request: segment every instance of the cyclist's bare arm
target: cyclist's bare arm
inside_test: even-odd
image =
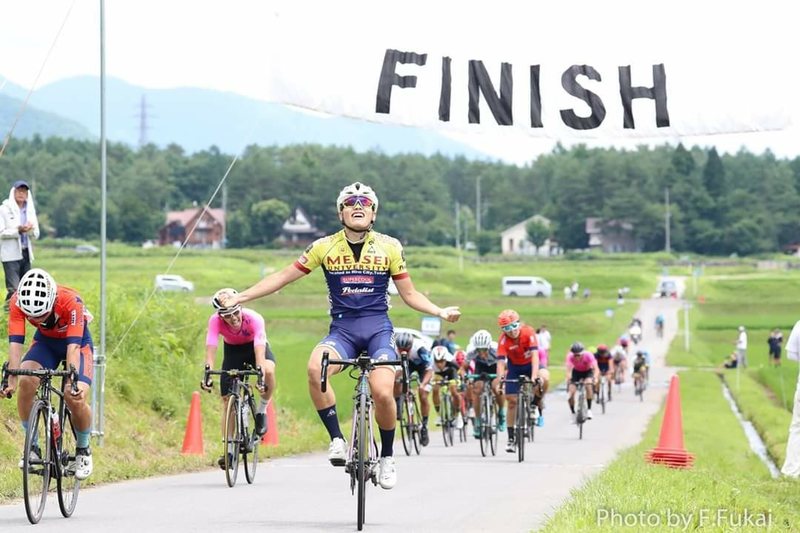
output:
[[[206,348],[205,365],[212,369],[214,368],[215,360],[216,358],[217,346],[207,345]]]
[[[11,342],[9,345],[9,369],[18,369],[19,367],[23,346],[23,344]],[[12,375],[8,377],[8,382],[7,387],[0,392],[0,397],[6,398],[10,398],[11,394],[15,392],[17,383],[17,375]]]
[[[431,370],[426,370],[423,377],[421,382],[420,385],[421,388],[424,387],[429,384],[431,380],[433,375],[433,371]]]
[[[9,342],[9,368],[18,370],[23,349],[23,344],[14,342]]]
[[[295,281],[306,275],[306,274],[293,265],[292,263],[281,270],[267,276],[251,287],[228,299],[225,303],[228,306],[244,303],[273,293],[279,290],[290,283]]]
[[[255,360],[256,366],[261,369],[263,379],[266,381],[266,368],[267,364],[266,353],[266,345],[255,345],[254,348],[255,356]]]
[[[539,357],[537,347],[530,350],[531,353],[532,369],[531,379],[534,380],[538,377],[539,365]]]
[[[80,368],[80,345],[76,343],[67,344],[66,358],[67,368],[72,365],[76,368]],[[81,387],[79,382],[79,388],[77,393],[72,392],[72,396],[78,399],[84,399],[85,395],[85,383],[83,388]]]
[[[436,316],[450,322],[455,322],[459,319],[461,314],[458,307],[454,306],[442,308],[434,304],[423,294],[418,291],[409,277],[395,280],[395,285],[400,296],[407,305],[413,309],[420,312]]]

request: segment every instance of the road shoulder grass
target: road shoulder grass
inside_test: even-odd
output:
[[[644,458],[645,452],[656,446],[664,409],[650,422],[642,443],[627,450],[603,472],[572,493],[571,500],[559,509],[542,530],[547,533],[582,531],[659,531],[671,529],[669,521],[685,520],[688,530],[717,531],[763,531],[757,521],[759,516],[769,520],[775,530],[796,531],[800,525],[800,512],[797,495],[800,483],[786,479],[773,480],[764,465],[750,449],[743,431],[722,395],[719,378],[711,371],[686,371],[681,373],[681,395],[686,448],[697,457],[693,469],[679,470],[647,464]]]

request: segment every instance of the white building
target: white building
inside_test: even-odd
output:
[[[540,215],[535,215],[508,228],[501,233],[501,246],[502,254],[530,255],[547,256],[558,255],[562,253],[556,241],[549,238],[545,241],[543,245],[537,249],[528,239],[527,230],[528,223],[534,221],[538,221],[548,227],[552,226],[550,220]]]

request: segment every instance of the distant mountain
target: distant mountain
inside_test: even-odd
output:
[[[90,139],[95,137],[89,129],[77,121],[65,118],[56,114],[40,110],[28,105],[20,116],[19,121],[14,128],[12,135],[17,138],[30,138],[37,134],[43,137],[56,136],[61,137],[83,139]],[[9,91],[1,91],[0,96],[0,135],[3,139],[10,130],[24,103],[24,93],[20,99],[9,95]]]
[[[451,140],[435,132],[400,126],[378,124],[338,117],[329,117],[304,112],[287,106],[259,101],[232,93],[197,88],[149,89],[111,78],[106,85],[108,139],[136,146],[139,142],[142,96],[146,102],[146,140],[161,146],[176,142],[189,152],[206,149],[213,145],[228,153],[237,153],[250,144],[281,146],[300,143],[316,143],[326,145],[350,146],[357,151],[377,150],[388,154],[409,153],[459,155],[472,159],[487,159],[491,157],[463,144]],[[83,125],[95,136],[99,136],[99,78],[85,76],[71,78],[52,83],[37,90],[30,99],[30,106],[60,115]],[[6,86],[0,94],[17,95],[26,91],[18,86]]]

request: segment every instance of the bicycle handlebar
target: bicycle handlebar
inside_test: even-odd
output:
[[[244,369],[212,370],[207,364],[204,369],[204,376],[200,386],[206,385],[207,392],[211,392],[210,388],[212,387],[213,383],[210,376],[217,375],[226,375],[232,378],[240,378],[251,375],[257,376],[257,387],[262,391],[264,387],[264,380],[262,371],[260,366],[253,367],[249,365]]]
[[[40,378],[65,377],[70,378],[71,390],[72,394],[78,394],[79,390],[78,385],[78,373],[74,365],[70,364],[68,370],[46,369],[47,368],[37,369],[10,369],[8,360],[2,365],[2,378],[0,381],[0,389],[4,390],[8,385],[8,380],[9,376],[31,376]],[[7,394],[6,397],[10,399],[13,394]]]
[[[327,391],[328,365],[335,365],[343,367],[357,367],[362,371],[369,371],[378,366],[401,366],[403,370],[403,384],[402,388],[404,395],[408,390],[408,384],[407,357],[402,354],[400,360],[373,361],[366,352],[362,352],[355,360],[330,359],[330,353],[324,350],[321,363],[321,390],[323,393]]]
[[[469,373],[471,374],[466,374],[466,378],[470,380],[487,379],[495,379],[498,375],[494,373],[485,373],[475,374]]]

